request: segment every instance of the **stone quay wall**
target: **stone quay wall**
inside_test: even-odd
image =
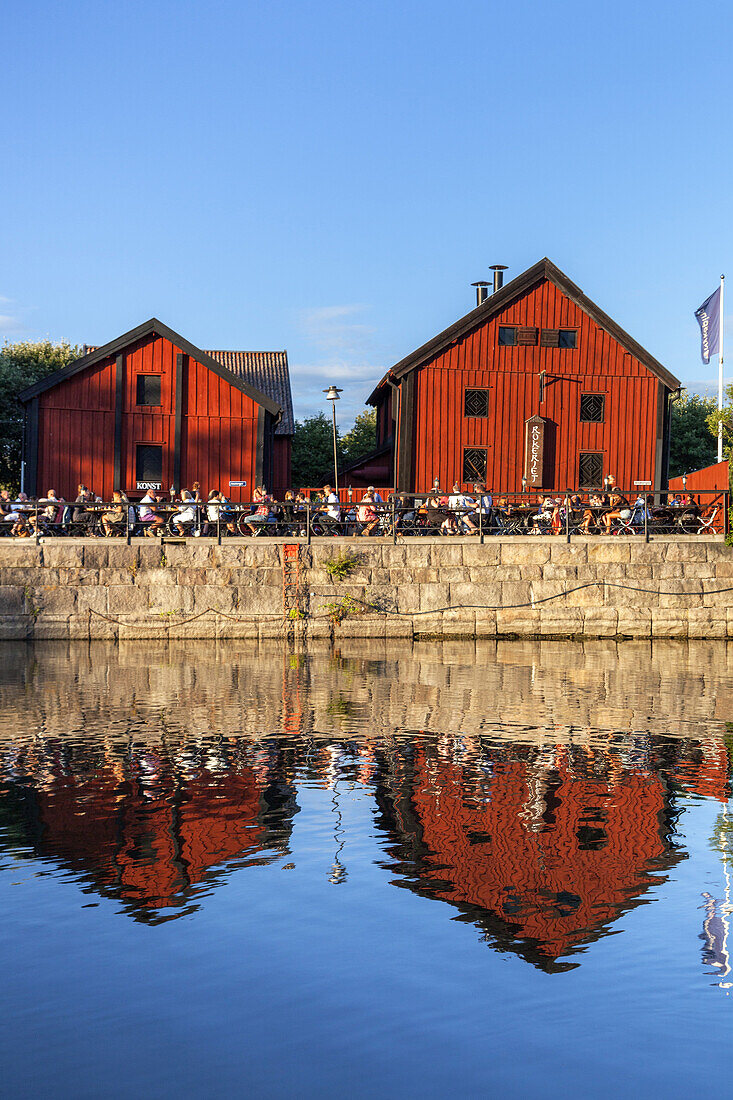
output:
[[[138,639],[327,637],[620,637],[733,638],[733,551],[719,538],[683,538],[656,538],[649,542],[623,537],[576,538],[569,545],[561,538],[490,538],[482,546],[476,538],[416,538],[395,544],[382,539],[322,539],[298,543],[299,582],[287,604],[296,609],[286,618],[283,594],[283,542],[264,538],[175,542],[99,540],[0,541],[0,639]],[[333,579],[326,566],[341,554],[356,559],[346,577]]]

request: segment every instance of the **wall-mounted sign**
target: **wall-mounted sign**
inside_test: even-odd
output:
[[[156,481],[136,481],[136,490],[160,490],[162,487],[162,482]]]
[[[229,481],[229,487],[246,487],[247,483],[245,479],[241,481]]]
[[[534,416],[525,422],[525,440],[524,473],[528,488],[543,488],[543,483],[545,439],[545,419],[539,416]]]
[[[634,481],[634,487],[651,487],[652,483],[651,481]]]

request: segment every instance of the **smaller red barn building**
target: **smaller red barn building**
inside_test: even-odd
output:
[[[102,347],[91,349],[83,357],[24,391],[19,398],[25,404],[24,487],[31,496],[53,488],[66,499],[73,499],[80,482],[108,501],[114,489],[123,489],[132,499],[152,487],[181,489],[199,481],[205,491],[218,487],[232,500],[250,500],[256,484],[281,492],[290,483],[290,446],[294,426],[286,352],[204,352],[154,318]]]
[[[371,465],[383,464],[386,481],[410,492],[427,492],[437,480],[441,487],[482,481],[495,491],[520,492],[524,478],[528,489],[559,491],[602,487],[604,477],[612,473],[620,486],[630,489],[635,481],[648,482],[655,490],[666,486],[670,395],[681,383],[578,288],[561,270],[545,258],[504,286],[495,284],[494,293],[460,320],[396,364],[380,382],[367,401],[377,408],[377,446]]]

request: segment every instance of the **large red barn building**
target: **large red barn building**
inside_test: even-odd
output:
[[[681,383],[578,288],[546,257],[504,286],[495,278],[494,293],[460,320],[393,366],[367,400],[377,408],[377,449],[370,457],[370,477],[412,492],[426,492],[437,482],[442,488],[482,481],[495,491],[517,492],[524,488],[550,490],[600,487],[609,473],[626,489],[639,480],[658,490],[666,485],[670,395]]]
[[[219,487],[231,500],[250,500],[256,484],[281,493],[290,483],[290,448],[294,426],[286,352],[204,352],[154,318],[102,347],[94,348],[73,363],[38,382],[20,395],[26,411],[24,446],[24,487],[29,494],[41,494],[51,488],[67,499],[74,499],[78,483],[85,484],[107,501],[116,488],[135,498],[151,487],[182,489],[199,480],[204,491]]]

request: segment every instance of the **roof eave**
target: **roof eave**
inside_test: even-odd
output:
[[[154,317],[148,321],[75,361],[41,380],[17,396],[21,403],[26,403],[47,390],[94,364],[114,355],[130,344],[152,333],[167,339],[184,352],[263,407],[274,416],[282,416],[282,407],[265,394],[239,378],[199,348]]]

